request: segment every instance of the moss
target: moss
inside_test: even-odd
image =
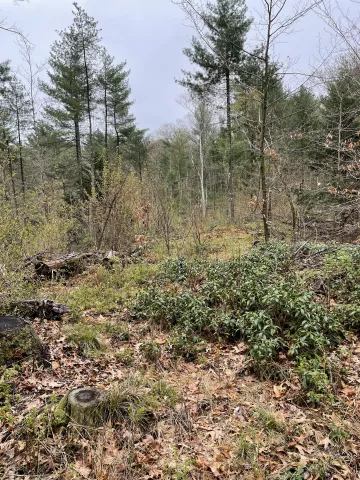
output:
[[[41,349],[41,342],[30,326],[27,326],[15,332],[3,333],[0,339],[0,365],[4,365],[11,360],[24,358],[28,356],[39,354]]]
[[[51,423],[53,428],[58,428],[64,426],[66,426],[69,421],[69,417],[67,411],[67,395],[61,399],[61,400],[56,407],[53,413],[52,421]]]

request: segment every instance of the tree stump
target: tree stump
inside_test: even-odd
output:
[[[40,357],[44,349],[42,344],[37,334],[29,322],[21,318],[15,317],[0,316],[0,366],[5,365],[12,361],[20,360],[26,357],[33,356]]]
[[[107,416],[109,403],[109,396],[107,392],[94,388],[80,388],[69,392],[67,400],[67,406],[68,414],[73,423],[83,426],[96,428],[104,425]]]

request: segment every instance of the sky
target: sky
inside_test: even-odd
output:
[[[188,59],[182,54],[182,49],[187,46],[194,32],[187,22],[183,11],[169,0],[78,0],[88,13],[97,20],[105,46],[118,62],[127,61],[128,67],[131,71],[130,82],[135,103],[133,109],[140,128],[148,128],[152,133],[163,125],[183,117],[186,113],[178,101],[184,89],[175,83],[175,78],[181,78],[181,69],[189,69]],[[46,60],[51,45],[58,37],[56,31],[66,28],[72,21],[72,0],[31,0],[14,5],[12,0],[0,0],[0,20],[4,20],[7,26],[15,25],[24,32],[35,47],[35,60],[39,63]],[[317,63],[322,50],[329,41],[329,35],[324,29],[324,25],[315,14],[311,14],[297,24],[292,33],[281,38],[277,44],[275,54],[279,60],[288,64],[290,70],[308,72]],[[0,30],[0,61],[10,58],[14,68],[18,67],[21,61],[14,35]],[[258,13],[261,9],[261,0],[249,0],[248,5],[250,14],[258,21]],[[254,43],[260,39],[258,30],[254,29],[250,40]],[[295,2],[289,0],[289,7]]]

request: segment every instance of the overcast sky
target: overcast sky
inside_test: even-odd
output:
[[[165,123],[172,122],[186,114],[177,101],[183,89],[175,83],[175,78],[181,77],[181,69],[189,66],[181,50],[188,44],[193,32],[185,22],[184,13],[169,0],[79,0],[78,3],[85,7],[89,15],[95,17],[101,29],[104,44],[110,53],[120,62],[126,60],[131,71],[130,81],[135,102],[133,109],[140,127],[154,131]],[[37,62],[44,61],[48,55],[50,46],[57,37],[56,30],[65,29],[72,21],[72,0],[34,0],[14,6],[13,0],[0,0],[0,19],[6,19],[7,27],[14,24],[24,32],[36,47],[35,54]],[[297,25],[296,30],[290,35],[283,37],[277,47],[277,54],[283,62],[291,57],[292,69],[299,71],[309,71],[309,65],[315,64],[319,55],[319,41],[324,46],[329,40],[322,24],[315,14],[311,14]],[[0,30],[0,61],[10,58],[14,67],[19,65],[20,59],[14,36],[9,33]],[[250,13],[257,18],[256,11],[261,9],[261,0],[249,0],[248,4]]]

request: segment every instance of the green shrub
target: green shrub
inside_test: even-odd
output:
[[[133,311],[138,318],[150,319],[166,328],[176,327],[186,339],[192,336],[212,336],[216,338],[222,337],[231,340],[242,338],[249,343],[251,356],[257,361],[276,359],[277,355],[283,351],[294,357],[319,354],[326,348],[338,343],[341,331],[338,316],[334,314],[326,307],[316,302],[312,292],[308,291],[292,269],[292,249],[283,243],[272,242],[268,245],[262,245],[243,256],[229,261],[219,261],[212,263],[180,260],[167,262],[165,268],[168,279],[175,279],[177,287],[152,286],[140,293],[135,300]],[[202,275],[200,284],[193,283],[193,278]],[[176,341],[175,345],[190,342]]]
[[[325,261],[322,270],[329,292],[330,297],[346,303],[354,302],[358,303],[360,300],[360,246],[344,246],[336,252],[325,257]]]
[[[186,360],[190,361],[195,360],[197,356],[201,349],[202,341],[201,343],[201,338],[195,335],[191,335],[180,331],[174,331],[173,335],[168,338],[166,345],[166,347],[171,354],[175,357],[182,357]]]
[[[329,393],[328,389],[329,383],[329,379],[324,364],[317,358],[308,359],[302,358],[300,361],[298,368],[298,372],[301,382],[303,390],[306,392],[308,401],[316,404],[321,403],[324,399],[329,398]]]
[[[336,348],[347,329],[358,330],[360,326],[360,296],[357,304],[358,292],[360,252],[360,247],[344,247],[344,252],[326,256],[321,268],[331,289],[338,289],[339,298],[347,303],[330,308],[325,302],[321,303],[312,290],[304,283],[304,276],[297,273],[292,248],[281,242],[271,242],[267,245],[261,245],[244,256],[227,261],[210,262],[180,259],[166,263],[159,278],[159,283],[149,286],[136,297],[133,307],[135,317],[150,320],[172,331],[166,347],[174,357],[182,357],[188,360],[195,360],[202,349],[202,338],[226,339],[230,341],[244,339],[249,345],[248,351],[254,362],[254,371],[263,372],[263,365],[278,365],[279,354],[285,354],[296,367],[308,402],[314,404],[333,400],[332,392],[344,374],[339,365],[324,359],[324,352]],[[309,254],[317,253],[323,258],[324,245],[309,246]]]
[[[126,347],[121,350],[115,353],[115,357],[118,362],[126,366],[132,366],[134,363],[134,355],[132,350],[130,347]]]
[[[345,443],[350,437],[350,434],[341,426],[333,424],[329,425],[330,432],[329,436],[330,440],[331,440],[336,443],[341,444]]]
[[[179,259],[171,259],[167,261],[163,264],[163,268],[159,278],[162,281],[183,284],[181,283],[189,284],[193,284],[202,274],[206,263],[198,260],[188,260],[182,257],[177,258]]]
[[[146,360],[150,362],[154,362],[154,363],[159,361],[161,356],[161,348],[157,343],[150,341],[147,342],[140,345],[140,352],[142,353]]]

